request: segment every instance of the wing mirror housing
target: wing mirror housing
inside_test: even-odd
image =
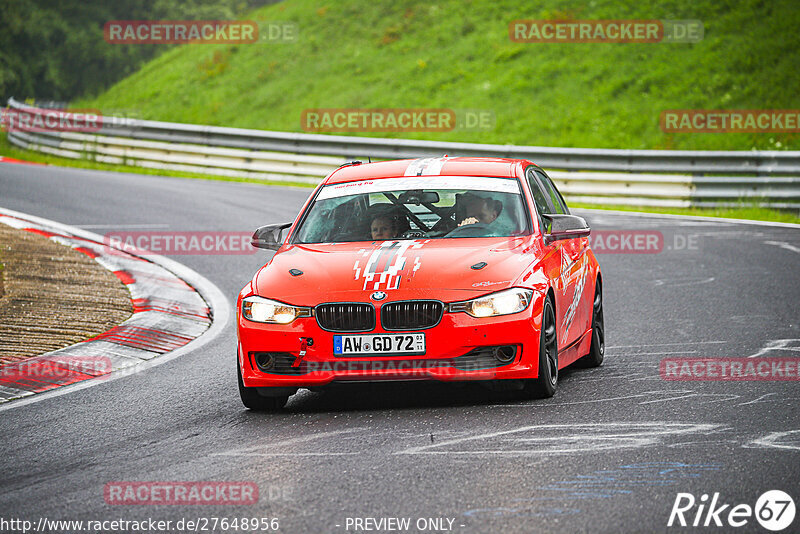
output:
[[[576,238],[587,237],[591,234],[591,229],[583,218],[575,215],[557,214],[542,214],[542,218],[544,223],[543,233],[545,244],[549,244],[555,241]]]
[[[282,234],[285,229],[291,227],[292,223],[283,223],[281,224],[276,224],[263,226],[257,229],[254,233],[251,240],[251,244],[253,247],[277,251],[281,246],[283,242]]]
[[[402,204],[412,204],[416,205],[425,204],[435,204],[439,202],[440,198],[438,192],[434,191],[422,191],[416,190],[414,191],[408,191],[402,194],[398,198],[398,202]]]

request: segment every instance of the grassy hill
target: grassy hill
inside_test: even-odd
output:
[[[74,103],[80,107],[131,111],[141,118],[272,130],[301,131],[300,116],[306,108],[399,107],[475,108],[494,111],[497,126],[489,131],[433,133],[364,134],[378,136],[573,147],[688,149],[800,149],[800,134],[664,134],[659,127],[659,113],[666,109],[800,109],[800,7],[795,0],[693,1],[638,0],[585,2],[570,0],[545,4],[506,0],[434,0],[395,2],[363,0],[331,0],[325,5],[309,0],[288,0],[250,13],[249,20],[296,22],[300,29],[298,41],[284,44],[190,45],[169,50],[94,100]],[[701,19],[704,23],[705,39],[695,44],[531,44],[510,42],[507,25],[514,19]]]

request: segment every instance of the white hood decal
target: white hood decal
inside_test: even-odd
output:
[[[399,288],[409,262],[411,250],[420,249],[427,240],[423,242],[402,240],[404,241],[384,241],[379,247],[372,250],[363,249],[362,258],[356,261],[353,267],[356,281],[363,280],[363,290],[391,290]],[[421,266],[420,256],[415,255],[411,273],[416,272]],[[360,261],[368,256],[362,270]]]

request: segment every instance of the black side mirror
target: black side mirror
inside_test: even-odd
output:
[[[560,240],[584,237],[589,237],[591,230],[585,220],[581,217],[573,215],[559,214],[542,214],[544,225],[543,231],[545,244],[549,244],[555,241]]]
[[[281,235],[285,229],[291,227],[292,223],[284,223],[280,224],[276,224],[263,226],[257,229],[254,233],[251,240],[251,244],[253,247],[273,250],[277,250],[281,247],[283,239]]]

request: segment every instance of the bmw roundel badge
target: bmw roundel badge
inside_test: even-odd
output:
[[[387,296],[386,292],[378,291],[373,293],[372,292],[371,299],[372,299],[376,301],[380,301],[385,299]]]

